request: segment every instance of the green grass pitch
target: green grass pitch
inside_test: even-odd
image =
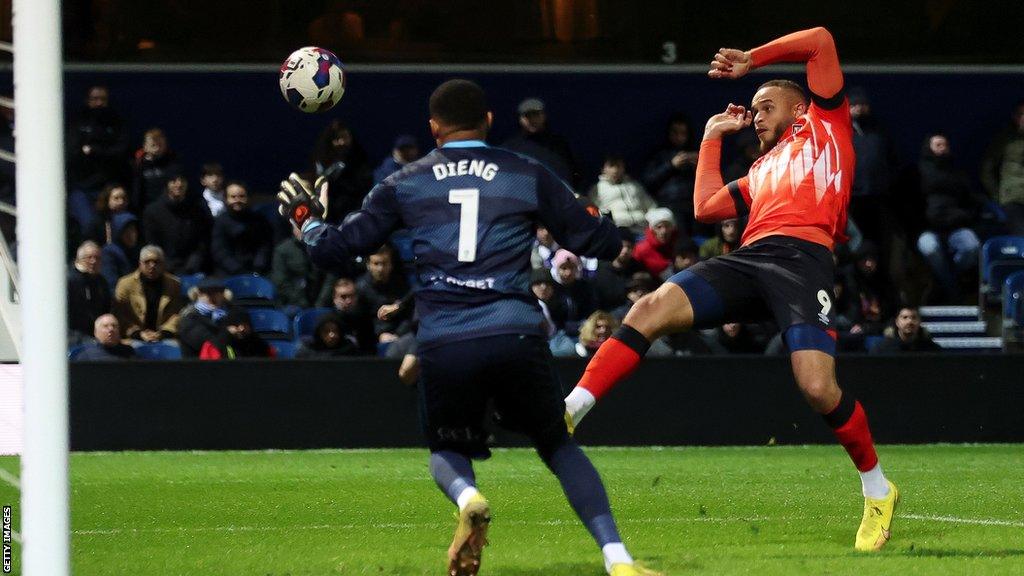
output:
[[[636,557],[669,575],[709,574],[956,575],[1024,574],[1024,445],[970,446],[884,446],[879,449],[887,473],[900,486],[903,497],[893,529],[894,539],[880,555],[857,554],[851,549],[862,506],[857,476],[840,447],[678,448],[587,449],[606,482],[623,537]],[[356,575],[443,575],[454,510],[429,479],[424,450],[349,451],[84,453],[71,456],[73,573],[79,576],[251,575],[255,576]],[[599,576],[604,574],[599,552],[563,498],[558,485],[531,451],[499,449],[491,460],[477,464],[479,486],[492,503],[494,521],[480,576]],[[16,458],[0,458],[9,480],[0,480],[0,504],[15,504],[14,528],[18,529],[17,492],[10,481],[17,472]]]

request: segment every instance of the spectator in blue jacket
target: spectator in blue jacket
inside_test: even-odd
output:
[[[385,158],[375,170],[373,174],[374,182],[380,182],[388,176],[397,171],[410,162],[414,161],[419,158],[420,152],[418,144],[414,136],[406,134],[397,137],[393,145],[391,156]]]
[[[101,267],[102,273],[112,292],[119,278],[131,272],[135,269],[139,254],[138,243],[139,239],[138,220],[133,214],[125,212],[114,215],[111,221],[112,235],[113,241],[103,246],[101,254]]]
[[[105,361],[130,359],[135,357],[135,352],[132,347],[122,343],[120,339],[120,327],[115,315],[107,313],[97,318],[94,325],[94,335],[96,342],[86,346],[75,356],[75,360],[90,361]]]

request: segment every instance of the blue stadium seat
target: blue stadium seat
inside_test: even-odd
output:
[[[1024,236],[996,236],[986,241],[982,246],[979,265],[980,282],[979,287],[979,299],[983,308],[990,299],[997,301],[1001,298],[1002,281],[1014,272],[1024,269]]]
[[[275,349],[277,358],[286,359],[293,359],[300,344],[291,340],[274,339],[267,342]]]
[[[279,335],[285,338],[290,338],[290,323],[287,315],[278,310],[270,308],[257,308],[248,310],[252,321],[252,327],[255,332],[265,336],[275,336]]]
[[[873,335],[865,337],[864,343],[866,351],[871,352],[873,348],[877,346],[883,339],[884,341],[884,336],[878,335]]]
[[[1003,317],[1004,321],[1008,321],[1011,326],[1018,327],[1024,326],[1024,271],[1019,271],[1012,274],[1005,279],[1003,283]]]
[[[272,302],[275,296],[275,287],[270,281],[256,274],[232,276],[225,281],[225,287],[232,292],[232,300],[237,304],[266,304]]]
[[[197,273],[195,274],[191,274],[179,275],[178,278],[181,284],[181,291],[183,296],[188,297],[188,293],[190,289],[198,284],[205,276],[203,273]]]
[[[85,344],[75,345],[76,346],[69,347],[67,355],[69,360],[75,360],[80,353],[85,349],[86,345]]]
[[[150,360],[177,360],[182,358],[180,347],[165,343],[146,343],[135,347],[136,358]]]
[[[293,328],[296,339],[311,339],[317,322],[323,315],[332,311],[332,308],[322,307],[304,310],[295,316]]]

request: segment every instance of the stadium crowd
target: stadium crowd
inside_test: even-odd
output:
[[[79,360],[131,358],[140,345],[164,343],[186,358],[385,356],[408,359],[415,355],[416,313],[410,296],[415,283],[410,245],[401,232],[375,254],[355,261],[345,276],[313,268],[298,235],[277,214],[275,201],[255,203],[245,182],[231,177],[211,158],[196,175],[186,174],[172,145],[159,127],[147,130],[137,150],[129,141],[127,123],[111,106],[108,88],[94,85],[68,127],[69,251],[74,257],[68,269],[69,342]],[[874,349],[889,352],[936,349],[916,312],[921,304],[977,303],[979,249],[986,238],[1005,233],[1024,235],[1024,101],[1015,107],[1006,130],[994,137],[979,175],[970,175],[956,163],[957,144],[941,133],[923,134],[919,158],[900,162],[886,128],[874,118],[868,94],[855,88],[849,91],[857,159],[846,240],[836,248],[835,299],[839,350],[863,352],[870,337],[882,337]],[[623,249],[613,261],[593,261],[560,248],[545,228],[537,229],[529,286],[548,319],[551,351],[558,356],[590,356],[617,327],[632,304],[677,271],[739,247],[745,223],[739,218],[708,226],[694,220],[693,191],[700,129],[681,113],[668,119],[661,145],[631,174],[620,152],[609,151],[599,174],[582,174],[568,138],[551,130],[543,101],[527,97],[517,109],[520,132],[499,145],[540,160],[574,187],[591,212],[609,214],[619,227]],[[325,176],[330,181],[330,222],[337,223],[358,207],[374,183],[422,155],[415,137],[399,134],[390,155],[374,164],[343,120],[331,120],[314,145],[305,177]],[[663,338],[651,346],[651,356],[786,352],[775,325],[727,324],[708,331]],[[743,176],[759,155],[757,139],[748,132],[736,138],[734,158],[723,168],[726,181]]]

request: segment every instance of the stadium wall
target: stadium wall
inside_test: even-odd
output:
[[[73,450],[148,450],[421,447],[415,391],[398,383],[396,363],[375,360],[190,362],[72,363],[70,370],[71,445]],[[592,412],[578,434],[582,443],[593,445],[743,445],[832,443],[832,434],[806,405],[793,385],[786,358],[706,358],[649,360]],[[850,357],[839,360],[840,381],[847,392],[855,394],[867,408],[876,440],[882,443],[969,442],[1024,442],[1024,385],[1019,374],[1024,357],[1017,355],[923,355],[910,357]],[[583,360],[564,360],[556,364],[564,386],[573,384],[586,366]],[[522,438],[498,432],[498,445],[523,445]]]
[[[133,148],[140,145],[142,132],[156,125],[166,130],[172,148],[179,154],[195,186],[201,163],[220,160],[230,176],[246,180],[255,194],[271,193],[286,173],[307,168],[315,137],[331,117],[345,117],[375,164],[388,154],[396,134],[413,133],[426,150],[433,146],[426,123],[428,94],[443,80],[457,76],[474,78],[486,88],[496,118],[491,141],[499,144],[516,130],[515,107],[522,98],[535,95],[546,101],[553,129],[567,136],[581,162],[587,186],[596,179],[605,152],[623,152],[631,172],[638,175],[646,158],[663,140],[666,119],[677,110],[688,113],[698,137],[707,118],[731,102],[747,104],[758,84],[775,76],[804,81],[796,66],[784,66],[732,82],[709,82],[700,66],[659,67],[573,66],[350,66],[345,97],[336,109],[324,115],[304,115],[289,108],[278,91],[276,66],[141,65],[69,65],[64,80],[69,118],[81,107],[87,87],[101,82],[112,89],[112,104],[129,122]],[[871,96],[874,112],[891,131],[903,162],[916,161],[925,134],[936,129],[946,131],[963,166],[976,175],[984,150],[993,135],[1009,121],[1012,106],[1020,100],[1024,76],[1022,67],[963,67],[849,66],[846,77],[847,87],[863,86]]]

